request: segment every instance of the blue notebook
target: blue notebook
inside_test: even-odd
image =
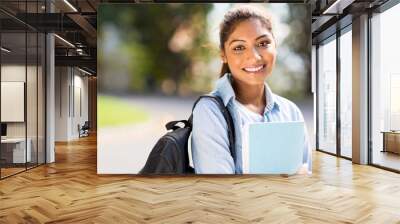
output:
[[[256,174],[295,174],[302,165],[304,145],[305,136],[304,129],[304,122],[265,122],[263,123],[254,123],[246,124],[243,131],[243,146],[242,150],[243,154],[243,173]]]

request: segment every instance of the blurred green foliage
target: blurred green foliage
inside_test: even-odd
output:
[[[120,98],[109,96],[100,95],[98,98],[98,125],[100,128],[105,127],[115,126],[122,125],[133,124],[147,121],[149,117],[148,113],[144,110],[121,100]]]
[[[271,76],[267,80],[267,81],[273,92],[288,98],[292,100],[296,100],[311,96],[311,10],[309,4],[295,3],[281,4],[276,3],[272,4],[266,4],[267,11],[275,16],[273,21],[275,35],[280,32],[286,34],[278,40],[277,47],[277,58],[275,66]]]
[[[128,83],[127,90],[138,92],[154,92],[163,88],[169,90],[173,94],[177,93],[181,85],[191,82],[192,72],[190,68],[198,60],[207,61],[210,57],[210,51],[203,47],[208,40],[206,17],[212,6],[211,4],[152,4],[150,8],[148,4],[129,5],[119,4],[106,4],[100,6],[98,20],[99,36],[107,41],[111,38],[105,38],[107,30],[102,29],[112,25],[118,43],[111,49],[104,48],[99,50],[100,71],[109,76],[114,76],[114,81],[118,83],[118,76],[130,76],[122,85]],[[110,90],[108,85],[113,78],[109,77],[100,82],[100,87],[104,90]],[[163,84],[166,79],[171,80]]]

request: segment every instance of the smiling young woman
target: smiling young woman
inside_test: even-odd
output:
[[[193,112],[192,153],[193,162],[196,173],[207,173],[216,174],[235,173],[239,174],[243,173],[242,151],[242,130],[245,124],[253,122],[263,122],[304,121],[302,114],[296,105],[290,101],[271,92],[265,81],[273,72],[277,54],[276,43],[273,33],[272,24],[270,16],[261,10],[246,5],[242,5],[232,9],[225,14],[224,19],[220,26],[220,55],[223,63],[220,76],[215,89],[211,94],[219,96],[232,115],[236,137],[235,141],[236,157],[235,162],[230,153],[226,121],[216,105],[210,99],[202,99],[196,106]],[[311,173],[311,153],[307,133],[304,141],[303,164],[298,173]]]
[[[264,24],[258,18],[250,18],[239,23],[224,43],[220,53],[224,64],[227,64],[230,72],[233,76],[233,87],[235,91],[237,100],[242,103],[251,110],[262,115],[265,104],[264,84],[265,80],[271,73],[275,63],[276,55],[275,41],[273,37],[270,29],[266,29]]]

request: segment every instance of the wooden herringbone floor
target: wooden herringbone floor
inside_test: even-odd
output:
[[[130,176],[100,176],[96,174],[96,138],[91,137],[66,144],[58,144],[56,148],[56,163],[40,167],[0,181],[0,223],[184,223],[306,223],[400,223],[400,175],[368,166],[351,165],[351,162],[318,152],[314,153],[314,172],[311,177],[303,176],[282,177],[278,176],[246,176],[234,177],[230,176],[162,177],[155,178]]]

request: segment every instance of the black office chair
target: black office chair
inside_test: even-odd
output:
[[[79,134],[79,138],[82,137],[87,137],[89,134],[90,125],[89,121],[85,121],[84,125],[81,128],[79,124],[78,126]]]

